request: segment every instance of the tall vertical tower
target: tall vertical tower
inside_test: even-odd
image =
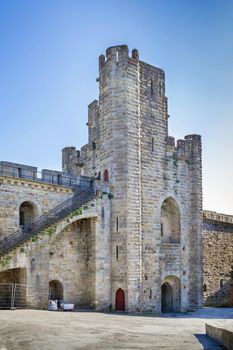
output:
[[[201,306],[202,302],[202,184],[201,141],[200,135],[189,135],[176,143],[174,138],[168,135],[168,120],[167,99],[165,95],[165,74],[163,70],[139,60],[138,50],[133,49],[131,56],[126,45],[107,48],[106,55],[99,56],[99,101],[92,102],[89,106],[89,143],[81,148],[81,153],[73,148],[67,148],[63,151],[64,169],[74,170],[79,174],[78,165],[73,166],[73,160],[77,154],[76,164],[82,164],[83,175],[94,176],[110,182],[113,197],[111,201],[111,246],[109,255],[111,259],[111,307],[117,310],[160,312],[165,311],[183,311]]]
[[[99,72],[100,94],[99,98],[100,126],[100,171],[108,170],[113,193],[112,206],[112,245],[111,249],[112,265],[112,304],[115,305],[115,294],[120,287],[125,292],[126,308],[132,311],[140,308],[142,269],[141,249],[142,245],[141,212],[141,160],[140,93],[140,72],[138,54],[135,49],[129,58],[128,47],[123,45],[107,48],[106,57],[102,55],[99,60]]]

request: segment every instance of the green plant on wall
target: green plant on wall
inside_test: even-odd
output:
[[[10,262],[12,258],[12,257],[11,255],[7,255],[5,256],[0,258],[0,266],[3,268],[5,268]]]

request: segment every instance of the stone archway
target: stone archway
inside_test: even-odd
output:
[[[49,298],[52,300],[63,300],[63,286],[61,282],[57,280],[53,280],[49,282]]]
[[[165,243],[180,243],[180,212],[179,207],[176,201],[171,197],[167,197],[163,202],[161,208],[161,241]]]
[[[22,202],[19,208],[19,225],[24,228],[29,227],[35,220],[37,216],[38,218],[38,209],[36,205],[33,202],[29,201],[25,201],[23,202]]]
[[[181,300],[181,285],[180,280],[178,277],[174,276],[169,276],[164,279],[164,280],[161,286],[161,311],[164,312],[180,312]]]
[[[96,288],[95,284],[96,266],[95,256],[96,252],[95,240],[96,228],[95,217],[88,217],[79,219],[68,224],[59,231],[50,241],[49,256],[49,280],[61,281],[63,286],[63,294],[62,299],[66,302],[72,303],[79,308],[91,308],[95,306],[96,298]]]

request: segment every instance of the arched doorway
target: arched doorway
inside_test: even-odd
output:
[[[53,280],[49,282],[49,298],[52,300],[63,300],[63,286],[61,282],[57,280]]]
[[[173,310],[173,303],[172,288],[168,282],[165,282],[161,287],[161,304],[162,312],[172,312]]]
[[[180,243],[180,212],[179,207],[177,203],[172,197],[169,197],[163,201],[161,208],[161,241],[165,243]]]
[[[33,202],[29,201],[25,201],[20,205],[19,212],[19,223],[23,228],[28,227],[33,223],[38,215],[38,210],[36,206]]]
[[[119,288],[116,293],[115,308],[116,311],[125,311],[125,295],[124,291],[120,288]]]
[[[164,312],[180,312],[181,300],[181,285],[180,280],[178,277],[174,276],[167,276],[164,280],[161,286],[161,311]]]

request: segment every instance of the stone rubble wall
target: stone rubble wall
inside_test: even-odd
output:
[[[203,239],[204,257],[204,301],[206,305],[219,306],[233,306],[233,279],[228,275],[233,269],[233,224],[232,222],[233,216],[208,211],[204,211]]]
[[[20,228],[19,224],[19,209],[21,204],[26,201],[31,202],[36,206],[38,212],[38,216],[42,215],[73,196],[73,190],[70,188],[31,181],[26,179],[20,179],[2,176],[0,176],[0,238],[8,235],[14,232]]]
[[[87,306],[103,310],[109,310],[111,303],[111,295],[110,290],[111,286],[110,275],[110,207],[111,201],[107,195],[103,195],[89,202],[81,208],[72,213],[58,223],[50,226],[0,259],[0,283],[4,282],[4,273],[8,274],[13,269],[19,269],[16,271],[26,271],[24,283],[33,288],[34,292],[34,299],[37,299],[37,307],[43,308],[47,308],[48,295],[49,289],[49,281],[56,280],[62,283],[65,301],[73,303],[78,307]]]

